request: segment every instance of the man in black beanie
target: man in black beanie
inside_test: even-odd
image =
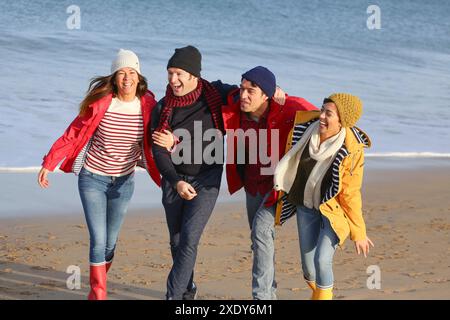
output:
[[[223,168],[223,157],[217,162],[211,163],[205,160],[203,156],[205,149],[211,142],[203,141],[203,133],[207,130],[216,130],[216,139],[220,139],[223,156],[223,135],[224,131],[221,110],[222,105],[226,103],[227,94],[236,87],[217,81],[211,83],[201,77],[201,55],[198,49],[192,46],[188,46],[181,48],[177,48],[167,64],[168,82],[165,97],[161,99],[152,111],[153,155],[157,166],[162,176],[161,186],[163,195],[162,202],[165,209],[166,218],[170,236],[170,244],[173,261],[173,265],[168,277],[166,299],[185,300],[196,298],[197,289],[193,279],[198,244],[203,231],[213,211],[219,192]],[[200,164],[196,159],[195,152],[191,152],[191,157],[186,161],[174,163],[171,153],[165,147],[165,137],[172,136],[170,132],[182,129],[188,131],[192,140],[183,142],[193,151],[197,151],[194,144],[201,144]],[[196,123],[201,123],[201,136],[195,136]]]
[[[223,168],[223,157],[212,163],[203,157],[205,150],[210,144],[219,142],[221,150],[217,153],[223,154],[223,140],[224,128],[221,108],[227,101],[228,94],[239,87],[225,84],[218,80],[211,83],[201,77],[201,55],[198,49],[192,46],[187,46],[182,48],[177,48],[167,64],[168,82],[165,97],[159,101],[153,110],[151,127],[153,143],[152,149],[155,162],[162,176],[161,186],[163,194],[162,202],[164,207],[170,236],[170,242],[173,264],[167,280],[166,299],[192,299],[196,296],[197,288],[193,280],[194,270],[199,240],[213,210],[218,196]],[[175,130],[186,130],[190,133],[191,141],[184,141],[183,152],[187,146],[190,151],[190,161],[174,162],[173,154],[167,148],[167,137]],[[216,130],[217,134],[213,142],[203,141],[203,133],[210,129]],[[196,123],[201,123],[201,137],[195,136]],[[284,92],[279,89],[275,95],[283,100]],[[195,144],[199,144],[201,140],[201,150],[196,149]],[[201,162],[195,161],[196,156],[201,158]]]

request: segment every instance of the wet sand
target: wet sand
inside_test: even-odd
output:
[[[358,256],[351,241],[347,240],[343,248],[337,251],[334,260],[335,288],[335,299],[450,299],[450,166],[442,166],[387,168],[379,166],[366,171],[363,190],[363,202],[368,234],[375,244],[368,257]],[[88,232],[81,211],[70,215],[22,217],[0,219],[0,299],[86,299],[88,288]],[[162,208],[147,210],[134,210],[126,217],[120,236],[113,266],[109,274],[109,299],[163,299],[165,294],[165,281],[171,265],[167,228]],[[250,299],[252,256],[250,245],[250,237],[244,203],[223,203],[218,203],[201,240],[196,267],[196,281],[199,287],[199,299]],[[294,218],[277,228],[276,251],[276,268],[279,299],[308,299],[311,293],[302,279],[296,223]],[[81,289],[69,290],[65,282],[70,275],[65,272],[70,265],[78,266],[81,271]],[[367,288],[368,266],[379,266],[381,273],[381,289],[371,289]]]

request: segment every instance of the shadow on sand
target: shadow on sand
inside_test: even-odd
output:
[[[89,278],[81,275],[81,289],[69,289],[66,283],[70,274],[52,269],[9,262],[0,260],[0,300],[86,300],[89,290]],[[160,291],[108,281],[108,300],[161,300],[165,298],[165,293]]]

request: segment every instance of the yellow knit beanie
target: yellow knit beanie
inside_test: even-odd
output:
[[[344,127],[353,127],[362,115],[362,101],[356,96],[350,94],[344,93],[334,93],[327,98],[331,100],[335,103],[338,110],[341,124]]]

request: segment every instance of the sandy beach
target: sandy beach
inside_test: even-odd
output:
[[[450,165],[414,166],[404,167],[399,160],[396,165],[386,168],[382,164],[366,170],[363,191],[363,202],[368,234],[375,244],[368,258],[356,255],[352,241],[347,240],[344,247],[338,250],[334,259],[335,289],[335,299],[450,299]],[[37,216],[14,218],[4,218],[0,220],[0,299],[86,299],[88,288],[88,231],[81,211],[68,215]],[[114,263],[109,275],[109,299],[163,299],[165,294],[165,283],[171,264],[167,230],[163,209],[132,210],[126,218],[120,235]],[[247,219],[243,202],[228,203],[220,202],[216,207],[200,243],[196,269],[196,281],[199,287],[199,299],[250,299],[252,257]],[[279,299],[308,299],[311,293],[302,279],[296,221],[292,219],[277,230],[276,249],[276,268]],[[82,279],[81,289],[69,290],[65,282],[69,276],[66,272],[69,265],[80,267]],[[368,266],[378,266],[381,272],[381,289],[367,289]]]

